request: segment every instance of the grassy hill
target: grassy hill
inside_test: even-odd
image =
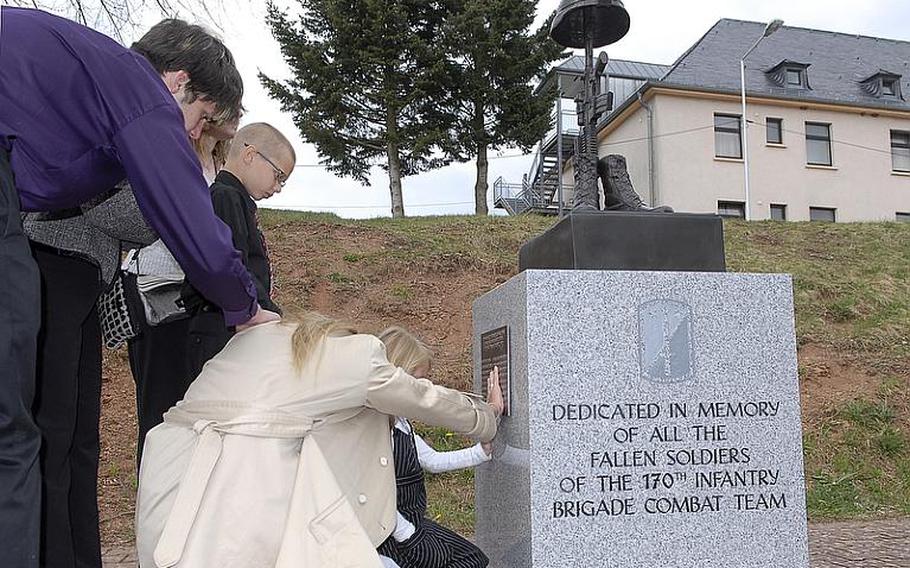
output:
[[[739,272],[783,272],[793,274],[795,299],[810,519],[910,515],[910,224],[733,223],[725,223],[728,270]],[[471,377],[471,301],[516,273],[518,246],[548,228],[555,220],[531,216],[514,218],[444,217],[353,221],[325,215],[264,211],[262,217],[277,275],[278,301],[289,313],[308,308],[351,319],[373,332],[395,322],[414,330],[437,350],[433,380],[457,388],[469,388]],[[132,385],[123,351],[107,354],[103,409],[102,518],[105,543],[112,544],[131,540],[132,497],[135,487],[134,460],[135,418]],[[432,476],[430,484],[431,513],[442,522],[469,534],[473,531],[473,489],[471,472]],[[460,447],[465,441],[444,432],[427,429],[422,431],[440,449]]]

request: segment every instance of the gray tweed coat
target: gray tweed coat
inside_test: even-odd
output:
[[[141,213],[131,190],[127,184],[122,184],[113,190],[77,208],[56,212],[23,214],[24,231],[30,240],[73,254],[99,266],[104,288],[112,283],[121,259],[121,250],[149,245],[158,238],[154,231],[149,227]]]

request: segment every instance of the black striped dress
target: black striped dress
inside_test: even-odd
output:
[[[402,568],[485,568],[489,560],[480,549],[456,533],[426,518],[427,500],[423,469],[420,465],[413,430],[409,433],[393,427],[393,453],[396,476],[398,511],[415,526],[415,533],[407,541],[400,543],[390,537],[378,547],[379,553],[392,559]]]

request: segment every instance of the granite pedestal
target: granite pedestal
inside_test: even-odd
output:
[[[506,326],[509,338],[510,416],[503,418],[492,461],[476,471],[476,542],[489,555],[491,568],[556,568],[589,566],[633,568],[808,568],[803,461],[791,281],[788,276],[693,272],[527,270],[477,300],[474,306],[475,386],[481,389],[481,334]]]

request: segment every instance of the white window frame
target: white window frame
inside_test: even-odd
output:
[[[787,205],[779,203],[771,203],[770,206],[770,219],[780,221],[787,221]],[[782,211],[782,216],[779,220],[774,218],[774,210],[778,210]]]
[[[745,220],[745,203],[741,201],[727,200],[718,200],[717,205],[717,214],[724,218]],[[724,207],[738,210],[740,214],[733,215],[729,214],[725,214],[721,212]]]
[[[837,209],[832,207],[817,207],[809,206],[809,215],[810,221],[817,222],[830,222],[837,223]],[[812,219],[812,215],[813,211],[823,211],[831,213],[831,220],[825,219]]]
[[[766,143],[776,145],[784,145],[783,130],[783,119],[776,117],[766,117]],[[779,141],[774,141],[770,140],[768,128],[772,122],[776,124],[778,129]]]
[[[833,148],[833,129],[831,123],[811,121],[805,121],[804,129],[806,144],[806,164],[810,166],[814,166],[833,167],[834,163]],[[828,163],[816,162],[810,161],[809,148],[809,140],[816,141],[827,141],[828,145]],[[826,139],[820,138],[813,135],[810,139],[809,128],[810,125],[815,126],[826,126],[828,135]]]
[[[722,113],[714,113],[714,139],[715,151],[714,155],[716,158],[733,159],[743,159],[743,123],[741,115]],[[736,119],[737,129],[735,132],[738,136],[738,156],[734,155],[721,155],[718,144],[718,133],[729,135],[734,133],[731,127],[719,127],[717,123],[719,118],[732,120]]]
[[[899,130],[891,129],[889,138],[890,142],[892,163],[892,172],[910,173],[910,131]],[[895,149],[906,150],[906,155],[903,157],[907,160],[907,164],[906,168],[898,168],[895,161]],[[895,134],[905,136],[907,139],[905,143],[895,146]]]

